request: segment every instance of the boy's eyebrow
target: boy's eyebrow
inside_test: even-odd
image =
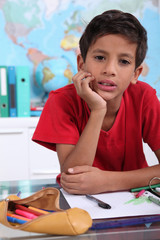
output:
[[[100,53],[107,54],[107,52],[105,50],[101,49],[96,49],[92,51],[94,52],[92,53]]]
[[[123,53],[119,55],[122,57],[127,57],[131,59],[135,59],[133,58],[135,57],[128,53]]]
[[[134,56],[129,53],[122,53],[118,55],[121,57],[127,57],[131,59],[134,59]],[[102,49],[96,49],[92,51],[94,52],[92,53],[98,53],[107,54],[109,53]]]

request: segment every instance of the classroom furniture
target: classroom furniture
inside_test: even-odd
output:
[[[0,180],[16,180],[33,179],[52,178],[56,176],[60,171],[59,164],[56,152],[50,150],[32,141],[31,139],[39,119],[38,117],[21,117],[13,118],[0,118],[0,156],[1,162],[0,160],[1,165],[0,170]]]
[[[52,239],[63,239],[95,240],[109,240],[114,239],[118,240],[127,239],[148,240],[159,239],[160,235],[160,222],[149,224],[144,224],[114,228],[101,230],[90,230],[83,235],[68,237],[70,236],[54,236],[41,234],[31,233],[10,229],[0,224],[0,239],[6,240],[7,239],[13,240],[18,239],[18,240],[35,239],[33,240],[39,239],[43,240]],[[38,179],[40,180],[6,181],[0,181],[0,200],[6,197],[10,194],[15,194],[21,191],[21,198],[29,196],[36,191],[40,190],[44,187],[59,187],[55,181],[55,179]],[[61,194],[60,203],[61,208],[65,209],[70,208],[65,200]],[[96,220],[97,222],[100,220]]]

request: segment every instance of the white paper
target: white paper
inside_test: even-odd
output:
[[[107,203],[111,206],[111,209],[104,209],[100,207],[99,207],[97,203],[91,200],[87,199],[85,195],[73,195],[69,194],[62,189],[61,190],[66,200],[70,206],[72,208],[77,207],[86,210],[90,215],[92,219],[114,218],[123,217],[135,216],[160,214],[160,206],[156,205],[156,204],[149,201],[146,195],[139,198],[135,198],[134,194],[130,192],[126,191],[101,194],[93,195],[95,197]]]

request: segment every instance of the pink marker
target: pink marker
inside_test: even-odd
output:
[[[136,196],[136,198],[138,198],[143,195],[143,193],[146,191],[144,189],[140,191]]]
[[[18,209],[16,209],[15,212],[17,214],[25,217],[29,219],[33,219],[38,217],[37,216],[31,213]]]

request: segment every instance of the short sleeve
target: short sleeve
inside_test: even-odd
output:
[[[143,111],[143,138],[144,142],[148,143],[152,150],[155,151],[159,149],[160,149],[160,102],[156,95],[156,92],[153,88],[152,90],[146,99],[145,99]]]
[[[75,115],[75,110],[73,105],[73,101],[64,94],[60,92],[56,92],[52,91],[50,94],[48,99],[45,105],[40,118],[32,139],[34,141],[46,147],[55,151],[56,149],[56,143],[72,144],[76,144],[79,138],[79,133],[77,125],[77,121]]]

